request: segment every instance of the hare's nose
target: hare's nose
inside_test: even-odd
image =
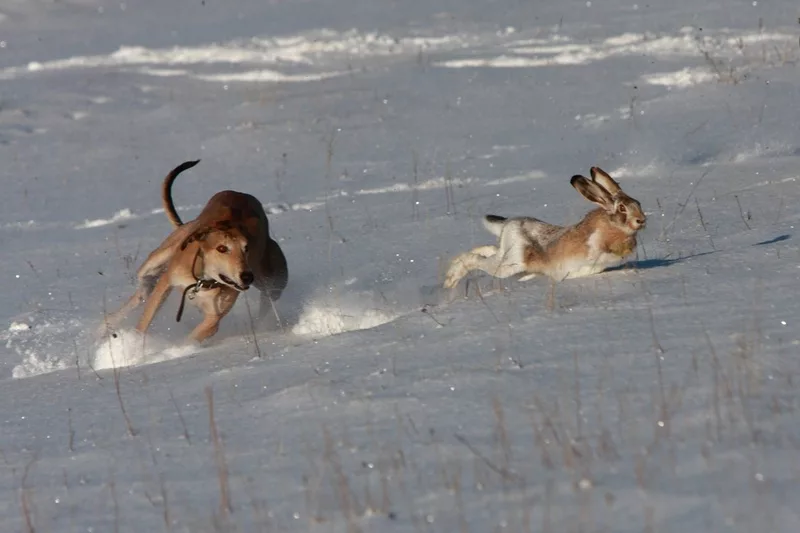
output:
[[[636,218],[635,221],[638,226],[643,226],[645,223],[645,219],[643,218]]]

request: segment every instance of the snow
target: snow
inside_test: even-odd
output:
[[[82,223],[77,225],[76,229],[94,228],[114,224],[120,221],[129,220],[135,217],[128,208],[118,211],[108,219],[104,219],[86,220]]]
[[[795,532],[800,526],[800,419],[798,412],[800,248],[797,239],[800,167],[797,10],[795,2],[521,2],[352,0],[113,2],[102,0],[0,0],[0,156],[3,162],[0,201],[0,423],[0,517],[6,531],[443,531],[656,531]],[[108,338],[95,337],[104,317],[131,295],[136,268],[170,231],[159,197],[161,180],[177,163],[200,157],[201,163],[178,179],[172,192],[182,217],[191,219],[218,190],[233,188],[259,197],[288,260],[291,280],[272,317],[253,322],[258,296],[248,290],[208,344],[184,341],[200,316],[193,308],[176,324],[177,295],[167,301],[146,336],[127,328]],[[634,261],[610,272],[555,284],[544,278],[498,281],[477,273],[453,292],[440,289],[447,261],[457,254],[496,239],[481,227],[483,214],[530,215],[557,224],[574,223],[591,208],[568,184],[594,164],[612,173],[649,215]]]

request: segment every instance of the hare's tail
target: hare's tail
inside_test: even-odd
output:
[[[486,229],[491,233],[499,237],[505,224],[508,219],[505,217],[494,215],[489,214],[484,217],[483,224]]]

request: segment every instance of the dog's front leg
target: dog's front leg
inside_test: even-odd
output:
[[[195,341],[200,342],[217,333],[220,321],[229,313],[238,297],[238,292],[228,288],[217,288],[199,294],[195,297],[194,304],[204,313],[204,319],[191,333],[189,337]]]
[[[145,333],[158,310],[172,290],[172,286],[168,275],[164,274],[157,282],[153,290],[146,300],[144,311],[137,325],[136,329],[141,333]]]
[[[189,337],[197,342],[201,342],[217,333],[222,316],[218,316],[214,314],[210,314],[205,316],[203,320],[191,333]]]

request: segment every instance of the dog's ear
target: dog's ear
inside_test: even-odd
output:
[[[256,234],[257,236],[257,227],[255,232],[253,231],[252,224],[248,225],[248,223],[252,223],[253,219],[242,220],[236,219],[232,219],[230,220],[223,220],[216,223],[213,227],[214,230],[226,231],[235,230],[241,232],[244,237],[249,240],[253,239]]]
[[[256,217],[248,217],[250,218],[243,219],[239,225],[239,229],[245,236],[249,240],[257,239],[257,237],[261,232],[261,225],[260,220]],[[265,226],[264,233],[268,236],[268,226]]]
[[[209,234],[213,229],[209,227],[205,227],[199,229],[193,233],[186,239],[182,242],[180,249],[183,250],[190,244],[195,241],[202,241],[206,239]]]

